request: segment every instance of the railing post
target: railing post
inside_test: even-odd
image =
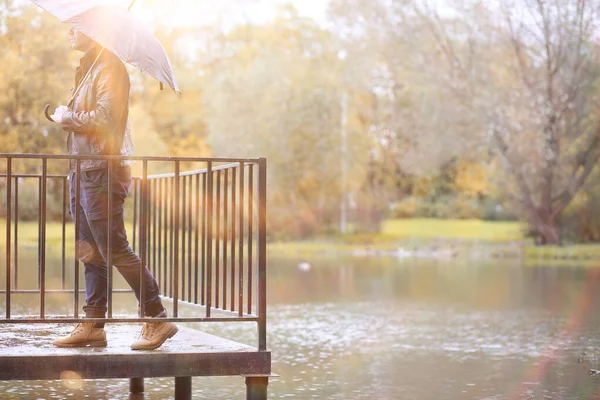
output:
[[[112,291],[113,283],[112,242],[113,206],[113,161],[111,160],[106,161],[107,167],[108,182],[107,199],[107,207],[108,211],[107,220],[107,232],[106,236],[107,244],[107,257],[106,261],[107,267],[107,314],[108,318],[112,318],[113,304],[113,300]]]
[[[219,309],[220,283],[220,250],[221,210],[221,172],[219,169],[216,173],[216,209],[216,219],[215,242],[215,250],[214,254],[215,260],[215,296],[214,298],[215,302],[214,306]]]
[[[138,203],[138,179],[132,179],[133,188],[134,192],[133,203],[133,219],[132,224],[133,224],[132,228],[133,232],[132,241],[132,248],[135,252],[139,247],[136,243],[137,229],[138,231],[137,225]]]
[[[66,212],[67,196],[67,182],[66,178],[61,178],[62,184],[62,239],[61,243],[62,247],[61,258],[61,289],[65,291],[66,271],[66,218],[67,210]]]
[[[76,189],[75,202],[75,210],[71,211],[75,213],[74,218],[75,225],[74,229],[75,241],[75,254],[74,267],[75,271],[74,282],[74,318],[78,318],[79,314],[79,255],[79,247],[80,217],[80,208],[81,210],[80,199],[81,183],[80,179],[81,173],[81,163],[80,159],[76,159],[76,172],[75,176],[76,181],[75,185]]]
[[[195,228],[194,237],[195,242],[194,265],[194,303],[198,304],[198,295],[199,273],[199,267],[200,237],[199,233],[201,220],[200,215],[200,199],[201,195],[200,186],[200,174],[197,174],[195,180],[196,184],[196,188],[195,193],[196,193],[195,202]]]
[[[47,177],[47,158],[42,158],[42,173],[40,191],[41,189],[40,198],[40,260],[39,258],[40,266],[39,284],[40,290],[40,318],[45,318],[45,311],[46,269],[46,199],[47,183],[46,185]]]
[[[210,317],[212,302],[212,245],[213,223],[213,197],[214,193],[213,186],[213,179],[212,162],[208,162],[207,169],[207,223],[206,254],[206,263],[207,271],[206,282],[207,286],[206,299],[206,318]]]
[[[244,283],[243,276],[244,278],[244,204],[244,166],[245,164],[242,160],[239,164],[239,206],[239,239],[238,243],[239,247],[238,259],[238,316],[243,317],[244,310],[243,307]]]
[[[231,259],[231,277],[230,282],[231,288],[230,293],[231,291],[230,311],[235,311],[236,302],[235,302],[236,272],[236,226],[237,228],[236,219],[236,179],[237,169],[234,167],[232,170],[232,181],[231,185],[232,189],[231,200],[231,253],[230,257]]]
[[[14,203],[14,249],[13,253],[14,261],[14,272],[13,276],[14,284],[14,289],[17,290],[18,288],[18,238],[19,204],[19,186],[18,177],[15,177]]]
[[[147,171],[148,167],[147,160],[143,160],[143,178],[141,182],[141,187],[140,194],[141,198],[140,207],[140,231],[139,235],[140,239],[140,253],[141,258],[140,273],[140,295],[139,304],[140,302],[139,317],[145,317],[145,274],[147,259],[147,250],[148,208],[149,199],[148,198],[148,176]]]
[[[192,253],[193,255],[192,246],[192,237],[193,209],[192,205],[193,201],[193,180],[191,174],[188,178],[189,191],[188,208],[188,263],[188,267],[187,271],[188,275],[188,291],[187,289],[188,297],[188,302],[192,302]],[[182,300],[184,297],[182,294]]]
[[[254,195],[253,164],[248,165],[248,242],[247,246],[248,258],[247,291],[247,313],[252,315],[252,303],[253,281],[253,242],[253,209]]]
[[[163,246],[163,216],[162,216],[164,208],[163,187],[164,179],[157,179],[156,185],[157,187],[157,210],[158,208],[157,215],[157,260],[156,264],[157,278],[158,282],[162,282],[162,271],[163,265],[162,258],[163,254],[162,250]],[[164,275],[166,276],[166,272]]]
[[[6,319],[10,319],[11,309],[11,249],[11,216],[12,212],[11,197],[12,195],[11,190],[12,168],[12,158],[7,157],[6,192],[6,247],[6,265],[5,263],[6,271]]]
[[[266,304],[267,306],[266,297],[267,288],[266,279],[266,251],[267,203],[267,162],[266,158],[259,158],[259,165],[258,188],[258,272],[258,329],[259,351],[266,351],[267,347],[266,342]]]
[[[170,206],[170,194],[173,192],[170,188],[170,178],[165,178],[163,183],[165,188],[163,201],[164,215],[163,224],[164,222],[163,241],[163,276],[160,284],[162,287],[162,292],[165,297],[168,292],[168,272],[170,260],[169,256],[170,252],[169,241],[170,233],[172,229],[172,225],[169,220]]]
[[[180,162],[175,160],[175,180],[174,199],[175,203],[174,207],[175,219],[173,236],[174,234],[174,251],[173,258],[174,256],[173,284],[173,316],[177,318],[178,314],[179,288],[179,261],[180,257],[179,250],[179,236],[180,214]]]
[[[223,290],[222,308],[224,311],[227,307],[227,272],[228,264],[227,260],[228,232],[228,224],[229,204],[228,200],[229,186],[229,172],[227,168],[224,172],[224,191],[223,208],[224,212],[223,231],[223,251],[222,255],[223,263],[223,280],[222,284]]]

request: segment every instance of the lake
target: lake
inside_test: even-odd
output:
[[[599,270],[581,267],[530,267],[517,260],[462,260],[400,259],[391,257],[311,256],[268,254],[268,345],[273,355],[273,371],[281,377],[270,380],[269,399],[515,399],[594,399],[600,397],[600,376],[590,375],[590,369],[600,369],[600,355]],[[100,380],[77,382],[0,382],[0,399],[128,399],[129,380]],[[244,378],[193,378],[194,399],[244,399],[245,395]],[[253,345],[257,344],[255,324],[210,324],[189,325],[208,332]],[[146,379],[146,399],[173,399],[173,379]],[[133,294],[116,294],[115,301],[122,310],[135,310]],[[36,296],[33,301],[20,297],[20,310],[35,312]],[[70,299],[49,299],[49,309],[59,309]],[[24,274],[28,256],[20,253],[20,274]],[[35,281],[35,268],[29,268],[30,281]],[[59,272],[49,272],[50,280],[55,279]],[[36,265],[33,253],[30,265]]]

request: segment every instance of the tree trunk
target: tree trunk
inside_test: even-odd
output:
[[[541,245],[560,245],[561,243],[559,229],[559,225],[555,218],[543,218],[541,215],[540,217],[535,225],[536,240],[536,244]]]

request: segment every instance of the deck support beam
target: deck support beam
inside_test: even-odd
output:
[[[246,400],[267,400],[267,396],[268,376],[247,376],[246,379],[247,393]]]
[[[130,394],[143,394],[144,392],[144,378],[130,378]]]
[[[175,400],[192,400],[192,379],[190,375],[185,377],[175,377]]]

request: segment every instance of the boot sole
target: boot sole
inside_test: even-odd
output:
[[[54,343],[55,347],[64,348],[69,348],[90,347],[107,347],[107,341],[96,341],[94,342],[75,343],[71,344],[58,344]]]
[[[178,327],[176,325],[167,333],[169,334],[165,335],[164,339],[155,345],[154,346],[138,347],[131,346],[132,350],[154,350],[160,347],[168,339],[172,338],[178,331]]]

